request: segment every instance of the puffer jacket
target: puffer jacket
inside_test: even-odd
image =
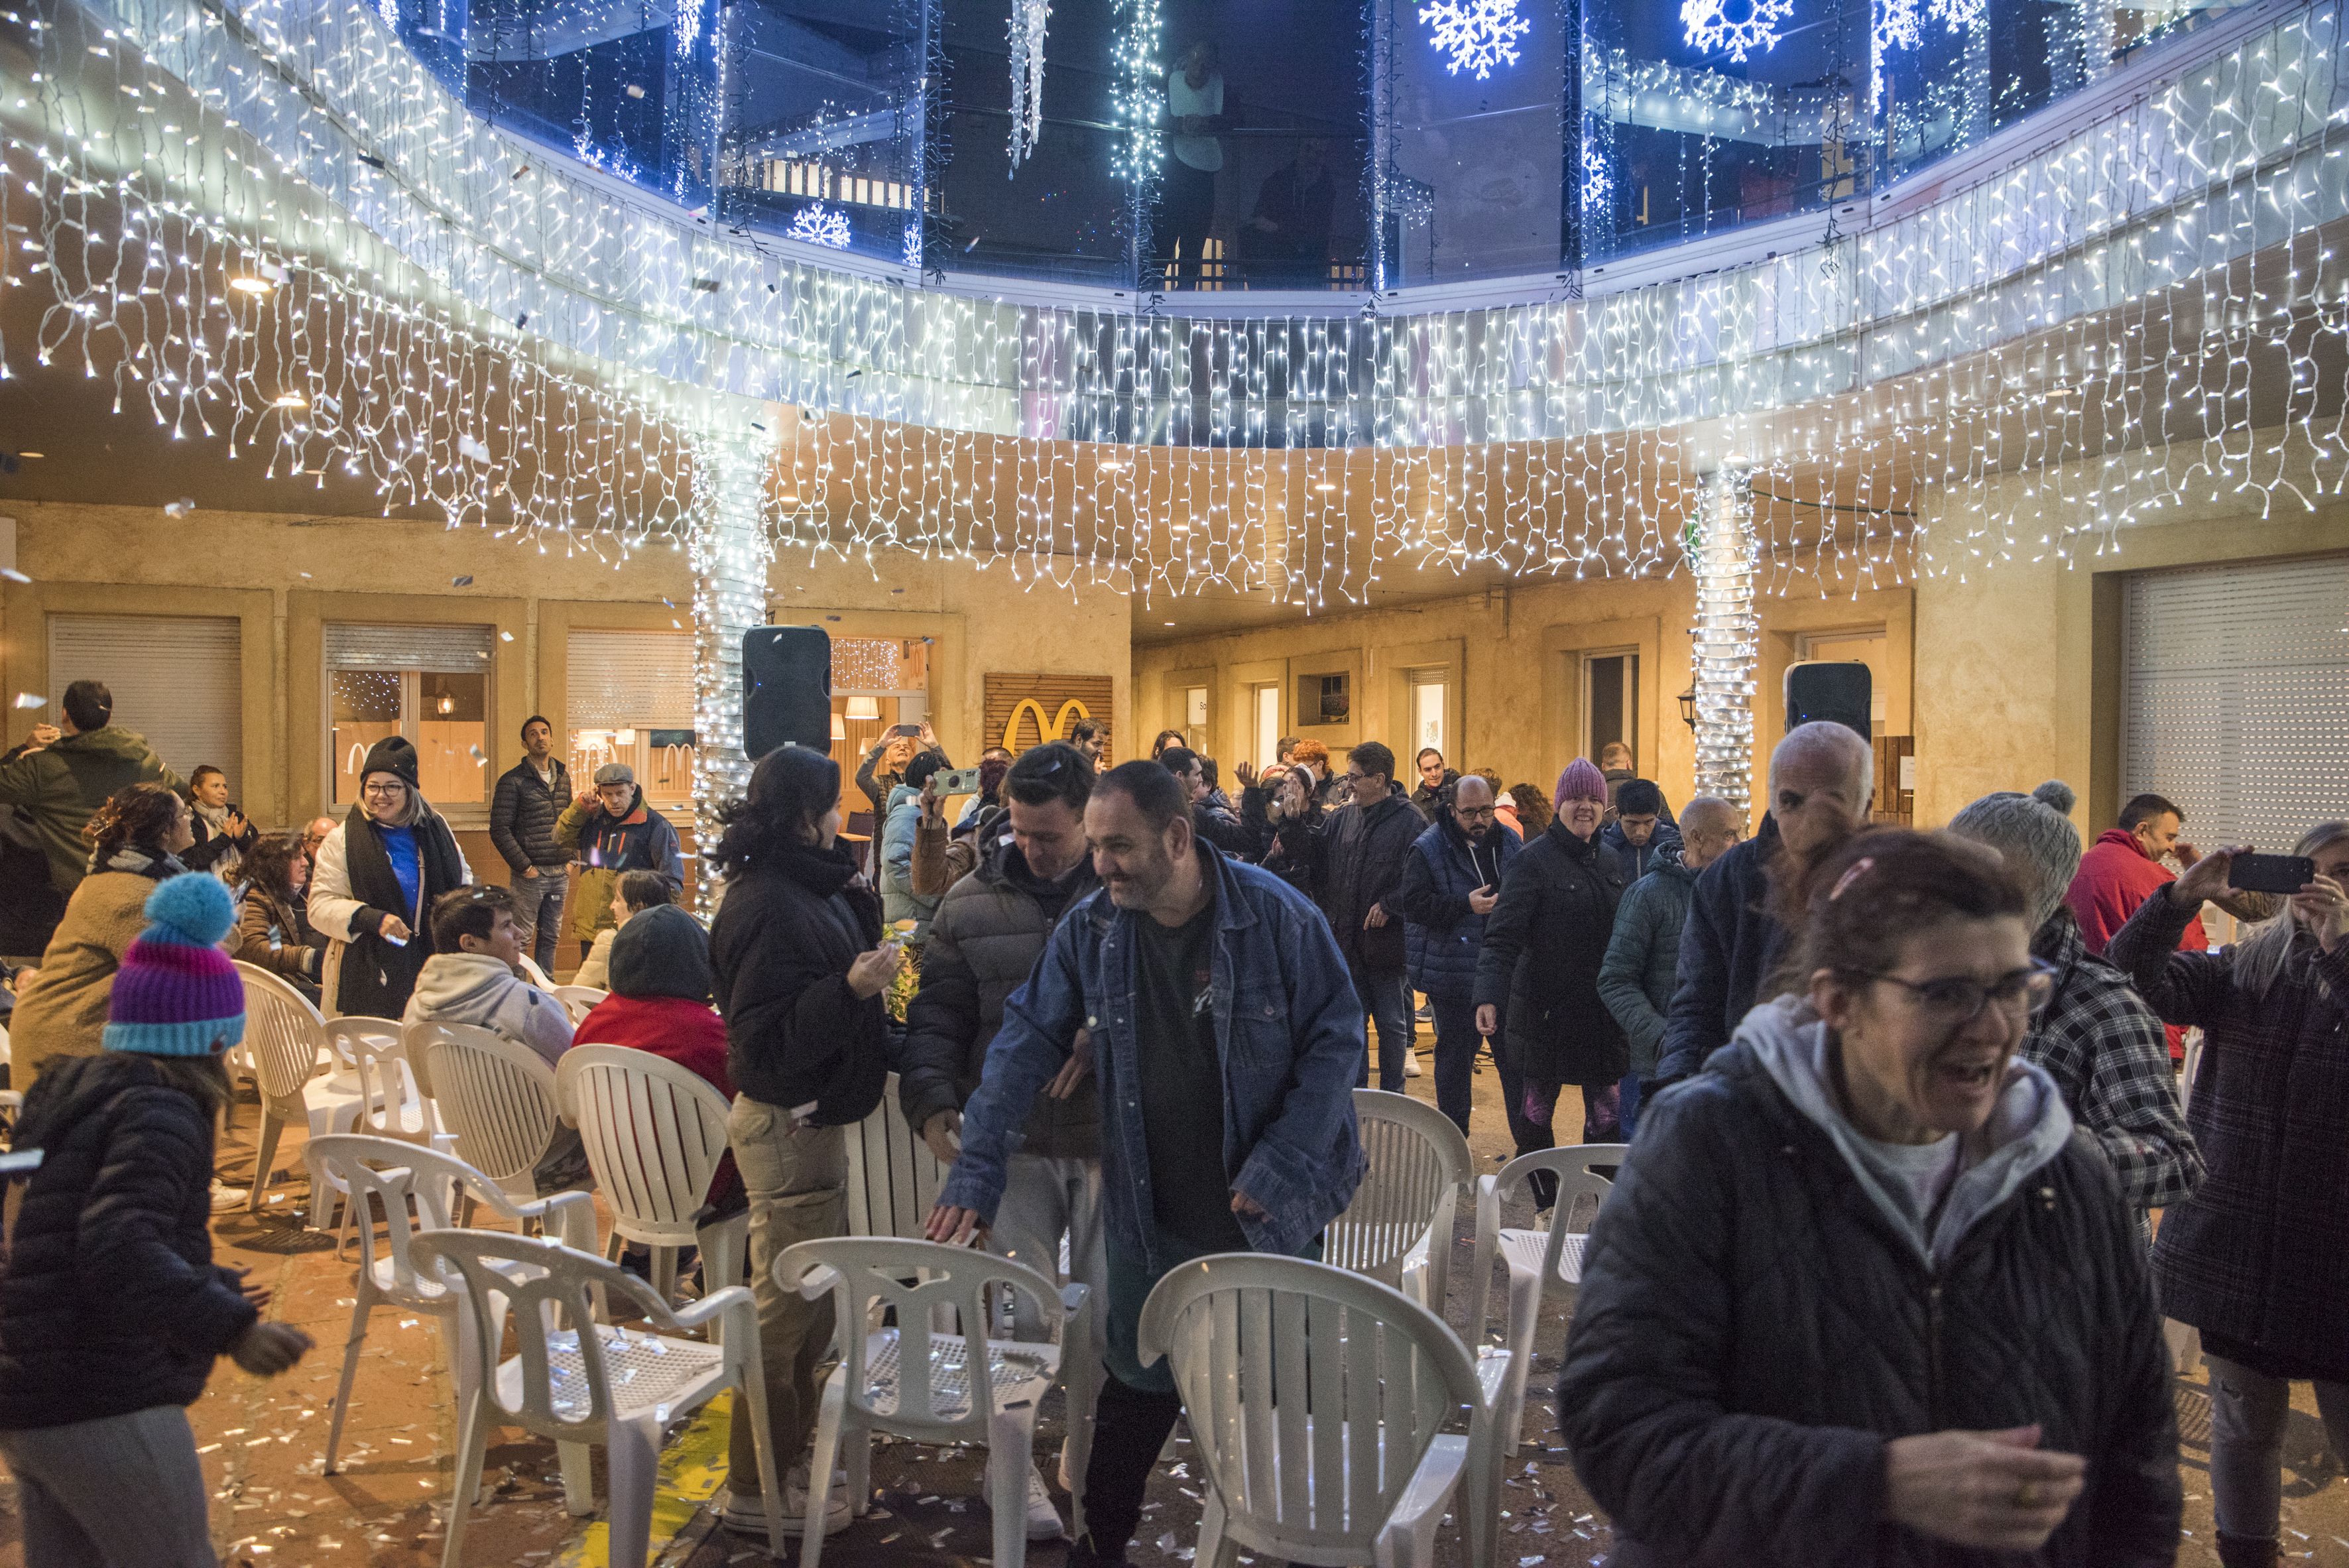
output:
[[[1698,876],[1676,859],[1661,861],[1624,892],[1597,984],[1601,999],[1626,1034],[1630,1070],[1647,1078],[1654,1074],[1676,979],[1682,934]]]
[[[159,882],[187,869],[171,856],[150,857],[126,849],[109,868],[88,876],[76,887],[33,978],[17,1000],[8,1022],[12,1043],[12,1081],[19,1090],[34,1081],[47,1063],[98,1055],[109,1017],[112,982],[129,946],[146,928],[145,903]]]
[[[1348,962],[1371,975],[1401,974],[1407,965],[1404,923],[1392,906],[1413,844],[1427,825],[1405,795],[1392,789],[1381,801],[1366,807],[1357,802],[1326,814],[1315,842],[1314,886],[1321,907]],[[1381,927],[1365,927],[1365,916],[1374,904],[1383,905],[1389,918]]]
[[[1557,1399],[1578,1475],[1614,1523],[1620,1568],[1812,1568],[1829,1563],[1913,1568],[2165,1568],[2178,1558],[2181,1495],[2168,1363],[2135,1222],[2100,1154],[2070,1133],[2059,1097],[2039,1069],[2017,1061],[1989,1131],[1992,1151],[1957,1181],[1927,1251],[1869,1190],[1836,1135],[1797,1104],[1750,1034],[1775,1008],[1761,1009],[1697,1078],[1659,1095],[1589,1236]],[[1970,1550],[1923,1537],[1884,1519],[1886,1440],[1950,1429],[1996,1430],[2034,1423],[2045,1449],[2085,1456],[2088,1487],[2041,1552],[2024,1554]]]
[[[572,800],[569,770],[562,759],[553,758],[553,779],[550,786],[526,757],[497,779],[492,807],[490,834],[492,843],[513,873],[518,875],[532,867],[559,871],[572,859],[572,851],[556,840],[556,824]]]
[[[817,1125],[843,1125],[863,1119],[880,1101],[889,1064],[888,1022],[882,995],[860,998],[847,986],[847,970],[858,954],[877,945],[882,936],[878,903],[843,845],[829,849],[793,845],[730,876],[709,934],[716,1003],[728,1028],[728,1068],[738,1091],[755,1101],[787,1110],[812,1102]]]
[[[81,830],[100,805],[114,793],[135,783],[160,782],[185,795],[185,784],[137,732],[112,725],[61,738],[42,750],[27,752],[21,748],[0,764],[0,805],[25,809],[49,861],[53,886],[69,893],[89,870],[89,848]]]
[[[1659,1084],[1678,1081],[1697,1073],[1712,1052],[1725,1044],[1757,997],[1762,982],[1781,955],[1788,936],[1768,912],[1769,867],[1782,841],[1774,818],[1765,815],[1755,835],[1734,845],[1704,868],[1694,888],[1683,927],[1677,978],[1654,1077]]]
[[[558,845],[577,851],[580,863],[577,883],[569,895],[572,934],[581,943],[591,943],[597,933],[616,923],[609,907],[620,877],[630,871],[647,870],[659,873],[668,884],[672,898],[683,889],[685,872],[678,834],[667,818],[650,807],[639,787],[628,811],[616,818],[599,803],[585,808],[574,799],[558,816],[554,835]]]
[[[1447,811],[1414,840],[1399,890],[1389,909],[1406,922],[1407,973],[1415,990],[1466,1002],[1472,994],[1487,917],[1471,910],[1467,895],[1485,886],[1498,887],[1523,850],[1519,840],[1496,825],[1488,830],[1483,844],[1473,846]]]
[[[921,812],[918,790],[902,784],[893,787],[882,834],[882,869],[880,879],[883,917],[893,928],[908,920],[915,923],[909,936],[916,944],[925,943],[941,896],[916,893],[913,883],[913,857]]]
[[[44,1161],[26,1183],[0,1284],[0,1429],[45,1429],[196,1401],[216,1358],[233,1346],[260,1315],[212,1259],[210,1223],[214,1133],[212,1111],[185,1091],[169,1084],[152,1059],[119,1051],[54,1063],[27,1097],[15,1139],[17,1150],[41,1149]]]
[[[1499,1009],[1505,1041],[1526,1077],[1540,1083],[1612,1084],[1627,1071],[1628,1055],[1623,1031],[1599,996],[1598,978],[1624,885],[1620,872],[1599,850],[1596,835],[1585,841],[1557,821],[1523,849],[1501,891],[1500,903],[1486,919],[1473,998],[1476,1005],[1493,1004]]]
[[[921,984],[907,1010],[906,1035],[899,1057],[900,1101],[908,1125],[918,1131],[939,1111],[961,1109],[980,1081],[989,1045],[1001,1026],[1008,998],[1029,978],[1054,928],[1016,843],[1002,842],[976,869],[944,895],[923,953]],[[1101,1113],[1095,1081],[1089,1076],[1067,1100],[1039,1095],[1025,1127],[1020,1152],[1042,1157],[1099,1159],[1101,1151]],[[1059,913],[1064,913],[1098,887],[1088,856],[1073,872]]]

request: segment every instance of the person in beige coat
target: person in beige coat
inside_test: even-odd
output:
[[[12,1086],[28,1089],[47,1061],[98,1054],[114,979],[127,949],[148,925],[143,905],[159,882],[188,870],[176,857],[194,842],[190,808],[174,790],[158,782],[127,786],[106,799],[83,827],[84,838],[93,846],[88,872],[76,886],[35,976],[17,1001],[10,1026]]]

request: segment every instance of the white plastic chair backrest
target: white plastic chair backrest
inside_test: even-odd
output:
[[[1619,1166],[1629,1158],[1629,1146],[1618,1144],[1584,1144],[1536,1151],[1512,1159],[1496,1175],[1495,1196],[1506,1202],[1539,1170],[1552,1172],[1557,1180],[1552,1222],[1544,1252],[1542,1279],[1546,1284],[1556,1281],[1560,1254],[1568,1235],[1588,1233],[1573,1231],[1570,1223],[1578,1197],[1589,1196],[1601,1206],[1614,1183],[1590,1168],[1597,1165]]]
[[[860,1236],[891,1236],[919,1241],[947,1172],[915,1130],[908,1127],[900,1107],[897,1074],[888,1073],[880,1106],[848,1131],[846,1212],[849,1234]]]
[[[0,1066],[10,1065],[12,1059],[9,1036],[5,1026],[0,1026]]]
[[[624,1235],[654,1245],[689,1245],[695,1239],[693,1215],[704,1205],[712,1178],[728,1147],[727,1100],[692,1070],[645,1050],[611,1045],[583,1044],[565,1052],[554,1072],[559,1103],[566,1118],[577,1125],[600,1191]]]
[[[596,1328],[594,1311],[595,1289],[624,1297],[657,1327],[675,1328],[675,1316],[650,1286],[610,1262],[553,1242],[489,1231],[441,1229],[417,1236],[413,1250],[421,1266],[445,1281],[461,1276],[465,1298],[458,1310],[473,1313],[476,1333],[459,1336],[476,1361],[472,1384],[503,1420],[559,1442],[604,1442],[613,1405],[605,1334],[623,1331]],[[510,1309],[521,1369],[519,1403],[506,1404],[497,1377],[502,1326],[492,1304],[502,1297]],[[574,1339],[583,1377],[575,1384],[567,1375],[558,1388],[549,1354],[549,1338],[560,1326],[567,1344]]]
[[[457,1139],[457,1150],[464,1161],[509,1191],[528,1174],[546,1150],[560,1119],[554,1070],[533,1049],[471,1025],[418,1022],[404,1026],[408,1058],[427,1060],[426,1077],[444,1127]]]
[[[406,1047],[396,1025],[388,1035],[379,1027],[347,1030],[341,1038],[353,1056],[360,1096],[357,1130],[388,1139],[429,1144],[432,1129],[420,1088],[408,1062]],[[407,1110],[413,1106],[412,1128]],[[360,1020],[379,1025],[379,1020]]]
[[[396,1046],[402,1039],[402,1026],[398,1020],[364,1015],[340,1015],[324,1021],[326,1039],[338,1070],[355,1072],[358,1065],[358,1047],[360,1040],[373,1038]]]
[[[875,1300],[895,1309],[895,1322],[916,1341],[910,1354],[900,1349],[895,1415],[909,1419],[985,1428],[993,1402],[978,1398],[981,1387],[990,1387],[986,1331],[990,1316],[985,1295],[990,1285],[1006,1284],[1035,1300],[1046,1338],[1058,1335],[1064,1311],[1058,1287],[1031,1268],[975,1249],[891,1237],[833,1237],[794,1243],[777,1256],[773,1267],[780,1287],[812,1296],[832,1292],[848,1399],[871,1409],[865,1336],[857,1332]],[[972,1391],[968,1412],[941,1416],[931,1375],[932,1358],[919,1343],[936,1306],[951,1306],[959,1316]]]
[[[486,1176],[455,1157],[414,1143],[361,1134],[325,1134],[309,1140],[305,1150],[314,1183],[325,1178],[345,1187],[362,1222],[355,1226],[360,1244],[359,1272],[362,1277],[376,1277],[378,1243],[367,1200],[378,1198],[388,1222],[382,1243],[390,1266],[386,1298],[411,1307],[433,1307],[444,1300],[444,1286],[431,1270],[419,1270],[411,1247],[416,1237],[428,1232],[455,1228],[449,1206],[454,1197],[468,1196],[501,1213],[511,1210],[510,1201]],[[417,1206],[411,1219],[408,1202],[412,1196]]]
[[[574,985],[564,985],[553,987],[550,994],[564,1005],[574,1026],[597,1005],[605,999],[609,993],[594,987]]]
[[[531,955],[524,954],[519,961],[519,965],[531,984],[540,990],[551,993],[555,989],[555,982],[536,963]]]
[[[325,1069],[320,1057],[326,1047],[325,1020],[312,1004],[283,978],[251,964],[236,960],[235,966],[243,989],[246,1015],[244,1039],[263,1095],[276,1100],[299,1097],[305,1083]]]
[[[1474,1366],[1464,1346],[1444,1323],[1398,1290],[1327,1264],[1268,1254],[1232,1253],[1193,1261],[1163,1276],[1143,1305],[1137,1337],[1143,1365],[1166,1356],[1202,1460],[1236,1522],[1240,1543],[1277,1556],[1353,1546],[1369,1561],[1371,1546],[1439,1431],[1466,1406],[1471,1409],[1469,1474],[1494,1461]]]
[[[1435,1220],[1444,1220],[1445,1232],[1431,1244],[1431,1266],[1440,1270],[1451,1248],[1449,1231],[1461,1187],[1473,1176],[1473,1154],[1456,1126],[1435,1107],[1401,1094],[1357,1088],[1354,1101],[1366,1162],[1365,1175],[1348,1208],[1326,1231],[1321,1262],[1399,1286],[1403,1260]]]

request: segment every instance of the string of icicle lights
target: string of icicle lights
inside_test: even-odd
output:
[[[222,260],[277,261],[298,284],[350,302],[343,334],[286,334],[294,366],[373,354],[405,305],[381,258],[388,252],[481,308],[439,326],[526,361],[602,366],[615,421],[645,423],[657,505],[631,511],[624,482],[574,507],[527,505],[523,528],[626,541],[665,527],[688,479],[690,441],[664,424],[663,385],[741,393],[789,405],[782,463],[761,499],[777,543],[880,562],[890,549],[1002,563],[1030,582],[1102,581],[1155,597],[1237,587],[1314,609],[1352,603],[1402,567],[1600,576],[1671,570],[1704,476],[1733,459],[1753,474],[1770,588],[1799,573],[1854,585],[2112,548],[2128,521],[2231,491],[2298,506],[2342,488],[2342,283],[2323,227],[2347,214],[2334,5],[2305,10],[2009,169],[1839,242],[1717,273],[1575,300],[1446,314],[1195,319],[1012,306],[853,275],[641,206],[472,122],[365,8],[257,0],[228,16],[163,0],[118,0],[140,23],[95,54],[58,25],[31,29],[45,80],[8,86],[47,133],[17,139],[41,212],[13,282],[37,262],[70,312],[143,367],[185,325],[120,299],[119,273],[75,274],[76,203],[188,216]],[[472,416],[488,463],[440,438],[420,460],[394,436],[363,464],[486,473],[450,490],[458,515],[487,522],[543,461],[488,412]],[[204,363],[228,351],[235,318],[208,303],[194,317]],[[408,375],[403,397],[449,384]]]

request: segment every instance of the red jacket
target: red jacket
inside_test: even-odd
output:
[[[2077,921],[2089,954],[2102,957],[2110,940],[2145,902],[2176,879],[2167,868],[2147,856],[2132,832],[2117,828],[2104,831],[2086,851],[2064,901]],[[2179,942],[2179,951],[2200,952],[2209,943],[2199,920],[2189,923]],[[2182,1056],[2184,1029],[2172,1026],[2167,1029],[2173,1059]]]
[[[612,1045],[645,1050],[684,1067],[710,1084],[730,1102],[736,1093],[727,1066],[727,1041],[723,1018],[709,1005],[682,997],[654,995],[629,997],[613,994],[595,1006],[574,1030],[574,1043]],[[726,1153],[713,1180],[709,1200],[715,1205],[725,1208],[742,1189],[730,1150]]]

